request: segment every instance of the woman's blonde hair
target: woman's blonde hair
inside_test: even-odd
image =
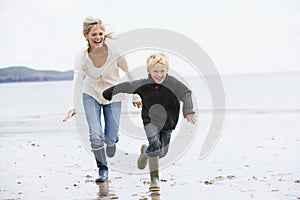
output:
[[[106,38],[112,38],[113,33],[111,32],[106,34],[105,31],[106,33],[106,27],[102,21],[103,20],[101,20],[97,18],[90,17],[86,17],[83,22],[83,34],[86,35],[90,32],[91,28],[93,28],[95,26],[99,26],[104,32],[104,40],[105,42]]]
[[[154,53],[148,57],[147,62],[147,69],[148,73],[150,71],[152,67],[157,66],[155,65],[160,64],[166,67],[167,71],[169,68],[169,60],[167,56],[163,53],[157,52],[159,53]]]

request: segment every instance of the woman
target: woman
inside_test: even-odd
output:
[[[90,17],[87,17],[83,23],[83,34],[87,41],[88,45],[80,52],[75,61],[74,75],[73,80],[73,104],[72,108],[64,119],[64,122],[71,118],[77,112],[79,101],[82,95],[85,113],[88,124],[90,137],[91,147],[94,153],[97,165],[99,169],[99,177],[94,181],[99,182],[105,182],[108,178],[108,168],[106,158],[106,153],[108,157],[113,157],[116,150],[116,143],[118,142],[119,120],[120,120],[121,104],[120,99],[116,98],[111,101],[105,100],[102,96],[102,92],[106,89],[119,82],[119,68],[121,68],[130,78],[127,63],[124,57],[118,55],[116,49],[113,45],[113,41],[107,40],[112,38],[112,33],[106,33],[106,28],[101,20]],[[138,96],[135,96],[133,102],[134,106],[139,107],[143,106]],[[103,112],[104,126],[101,122],[101,115]],[[104,144],[106,144],[106,152],[105,154]]]

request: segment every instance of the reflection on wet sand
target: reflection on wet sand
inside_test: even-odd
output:
[[[99,190],[98,195],[100,198],[103,197],[108,197],[109,191],[109,186],[107,181],[105,182],[99,183],[95,183],[99,186]]]
[[[99,190],[97,194],[99,198],[97,199],[100,200],[105,200],[114,199],[118,199],[117,195],[111,190],[110,190],[109,186],[109,182],[108,181],[104,181],[106,182],[96,183],[99,187]]]
[[[149,196],[151,196],[151,200],[160,200],[160,194],[158,193],[153,193]]]
[[[109,182],[110,181],[104,181],[106,182],[96,183],[99,187],[99,190],[97,194],[97,200],[106,200],[119,199],[119,198],[115,193],[111,187],[110,189]],[[146,196],[142,195],[140,199],[147,200],[160,200],[160,196],[161,196],[159,192],[152,192],[148,193],[147,191],[148,194]]]

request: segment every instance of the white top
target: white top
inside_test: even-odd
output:
[[[97,69],[99,76],[101,76],[102,75],[105,68],[103,67],[101,67]]]
[[[88,47],[86,47],[82,50],[80,52],[76,58],[75,63],[74,69],[73,84],[73,100],[72,104],[71,109],[78,109],[79,107],[80,98],[82,98],[82,92],[87,94],[91,96],[95,99],[101,104],[108,104],[117,101],[121,101],[123,95],[118,95],[110,101],[105,100],[102,95],[102,92],[106,89],[118,83],[120,79],[119,68],[121,68],[127,75],[131,80],[126,60],[124,57],[119,55],[111,40],[109,41],[106,40],[105,43],[108,47],[108,55],[105,64],[100,68],[95,67],[88,55]],[[140,97],[138,95],[134,95],[133,102],[140,101]]]

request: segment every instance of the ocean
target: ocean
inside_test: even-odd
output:
[[[278,112],[298,112],[300,109],[300,92],[297,88],[300,84],[300,73],[275,73],[273,74],[241,75],[226,75],[222,77],[224,89],[226,106],[226,110],[231,111]],[[64,116],[70,107],[71,99],[71,95],[72,81],[54,81],[52,82],[30,82],[8,83],[0,84],[0,120],[15,118],[25,118],[55,116]],[[205,80],[201,77],[186,77],[184,81],[192,90],[196,108],[200,110],[208,110],[212,109],[212,102],[210,94],[206,86]],[[134,107],[127,106],[131,109],[134,110]]]

